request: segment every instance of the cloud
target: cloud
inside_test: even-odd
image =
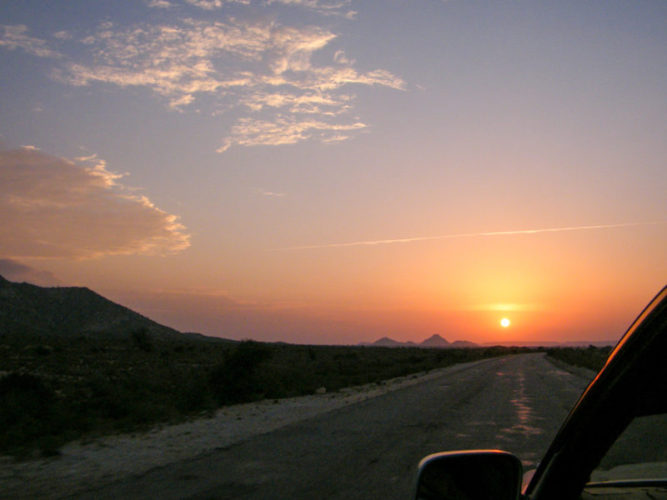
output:
[[[10,258],[90,258],[108,255],[165,255],[179,252],[189,247],[189,236],[177,217],[157,208],[147,197],[134,195],[118,182],[123,176],[107,170],[105,163],[95,157],[82,158],[93,166],[80,165],[68,160],[32,150],[0,151],[0,255]]]
[[[305,93],[300,95],[286,92],[282,93],[276,92],[274,93],[259,93],[245,97],[241,102],[251,110],[256,112],[261,111],[265,108],[286,109],[291,113],[314,114],[329,116],[336,116],[349,110],[351,106],[351,97],[346,95],[337,96],[324,94],[320,92]]]
[[[257,191],[260,195],[270,197],[287,197],[286,193],[280,192],[274,192],[265,190],[260,188]]]
[[[69,32],[65,30],[60,30],[62,31],[55,32],[53,35],[54,38],[61,40],[69,40],[73,38],[72,34]]]
[[[0,46],[10,50],[21,49],[34,56],[46,58],[56,58],[60,57],[60,53],[49,48],[46,41],[28,36],[26,33],[29,29],[24,25],[2,25],[0,28]]]
[[[62,284],[51,272],[38,270],[14,260],[0,258],[0,276],[11,281],[18,282],[28,282],[42,286],[56,286]]]
[[[229,4],[230,3],[249,5],[251,0],[184,0],[189,4],[202,9],[210,11],[222,8],[225,3]]]
[[[350,242],[297,246],[275,249],[273,250],[299,250],[333,248],[353,247],[360,246],[371,246],[428,241],[450,239],[478,237],[491,237],[521,235],[530,235],[546,233],[581,231],[611,229],[642,226],[667,224],[667,220],[659,221],[632,222],[628,223],[571,226],[502,231],[446,234],[446,235],[412,237],[408,238],[402,238],[378,240],[370,240]]]
[[[103,24],[94,35],[83,39],[96,63],[71,62],[56,72],[56,77],[66,83],[76,86],[86,86],[96,83],[103,83],[124,87],[132,86],[148,88],[159,95],[167,98],[170,106],[176,108],[188,105],[199,95],[214,94],[224,95],[228,88],[252,86],[252,74],[233,67],[234,61],[258,61],[261,57],[261,47],[269,36],[265,29],[192,20],[187,20],[180,26],[145,26],[116,31],[113,25]]]
[[[299,7],[308,9],[324,15],[333,15],[342,16],[352,20],[356,15],[356,11],[347,10],[351,4],[351,0],[268,0],[265,2],[269,5],[274,4],[282,4],[282,5]]]
[[[340,64],[353,64],[356,62],[355,61],[348,58],[343,50],[337,50],[334,55],[334,61]]]
[[[351,62],[337,53],[335,66],[314,67],[311,62],[312,55],[327,46],[337,35],[318,27],[297,28],[281,26],[274,23],[252,24],[235,21],[227,23],[187,20],[180,26],[158,26],[133,28],[123,31],[114,31],[112,26],[104,25],[96,35],[85,40],[98,64],[69,63],[64,71],[59,72],[59,79],[76,86],[85,86],[97,82],[121,86],[144,86],[169,99],[173,107],[178,102],[191,103],[197,95],[220,94],[231,91],[239,92],[243,103],[255,101],[266,95],[282,95],[291,100],[306,99],[316,97],[332,104],[350,101],[348,96],[336,96],[325,92],[336,90],[348,84],[356,84],[404,89],[405,85],[402,79],[385,70],[377,70],[361,73],[350,66]]]
[[[171,2],[167,0],[148,0],[146,5],[150,8],[157,8],[168,9],[172,7],[173,6]]]
[[[405,89],[405,81],[385,69],[360,71],[352,66],[356,63],[339,50],[332,55],[330,65],[314,65],[312,56],[331,45],[338,37],[332,31],[316,26],[293,27],[271,22],[248,22],[231,19],[226,22],[186,19],[177,24],[152,26],[138,25],[120,29],[109,22],[99,26],[93,34],[79,40],[88,58],[64,61],[52,72],[56,80],[79,87],[102,84],[124,87],[144,87],[163,98],[172,109],[183,110],[193,106],[203,97],[212,97],[215,103],[210,108],[216,110],[237,108],[243,115],[223,140],[224,144],[244,146],[290,144],[311,138],[332,142],[335,137],[330,134],[301,133],[306,129],[323,131],[360,130],[359,121],[344,118],[352,110],[355,96],[349,89],[353,85],[383,87],[400,90]],[[18,34],[24,38],[21,46],[34,52],[50,53],[45,41],[25,36],[25,26],[11,27],[10,32],[16,35],[4,44],[15,49]],[[284,2],[328,9],[347,4],[343,2]],[[268,130],[289,122],[291,131]],[[350,134],[337,134],[334,140],[345,140]]]
[[[94,36],[85,38],[85,42],[97,62],[93,64],[70,63],[58,73],[59,79],[74,86],[85,86],[98,82],[124,87],[133,86],[146,87],[167,98],[174,108],[192,103],[197,96],[208,95],[224,97],[232,91],[243,97],[259,89],[279,85],[302,86],[299,80],[285,75],[278,83],[265,76],[284,74],[288,71],[308,71],[310,67],[310,55],[333,39],[334,35],[318,28],[297,29],[278,26],[272,23],[254,24],[232,21],[225,23],[194,20],[190,19],[177,26],[145,26],[116,31],[112,25],[103,25]]]
[[[349,18],[353,18],[357,13],[348,9],[352,0],[269,0],[259,1],[255,0],[255,3],[264,6],[270,6],[274,4],[306,9],[322,15],[334,15]],[[183,0],[190,5],[208,11],[212,11],[222,9],[225,5],[232,4],[250,5],[252,0]],[[162,3],[166,3],[166,0],[151,0],[148,6],[155,7],[163,7]]]
[[[174,110],[183,111],[194,108],[206,98],[206,106],[215,117],[235,110],[236,122],[222,138],[223,145],[217,151],[222,152],[234,145],[245,146],[290,144],[310,139],[331,142],[346,140],[352,131],[364,128],[359,119],[351,118],[355,97],[351,90],[355,85],[404,90],[406,85],[403,79],[384,69],[361,71],[354,66],[358,64],[341,50],[333,50],[339,35],[321,26],[287,26],[275,21],[250,21],[229,17],[224,21],[185,19],[169,24],[151,25],[142,23],[121,28],[107,21],[82,38],[70,32],[59,32],[51,42],[60,43],[66,38],[69,47],[78,45],[80,50],[68,57],[62,57],[43,40],[28,36],[26,26],[5,26],[0,45],[11,50],[19,48],[42,57],[59,57],[51,75],[60,82],[80,87],[104,84],[121,88],[136,87],[148,89]],[[349,0],[264,0],[263,5],[277,4],[300,7],[327,13],[338,12],[350,6]],[[203,9],[220,8],[229,2],[245,4],[246,0],[187,0],[190,4]],[[147,6],[166,8],[176,3],[163,0],[151,0]],[[314,64],[314,54],[323,55]],[[288,130],[281,131],[276,127],[286,125]]]
[[[256,146],[260,145],[271,146],[293,144],[315,137],[325,142],[343,140],[348,137],[339,133],[343,131],[352,131],[365,128],[366,124],[359,122],[348,124],[336,124],[315,120],[299,120],[293,117],[285,116],[272,121],[265,121],[250,119],[243,119],[232,128],[232,134],[224,140],[222,145],[218,148],[217,152],[222,153],[233,145],[248,146]]]

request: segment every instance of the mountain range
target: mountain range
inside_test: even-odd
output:
[[[26,334],[46,336],[54,335],[67,337],[84,336],[98,336],[129,337],[135,330],[144,329],[154,338],[169,339],[192,337],[209,340],[227,340],[193,333],[183,333],[160,324],[128,308],[113,302],[85,287],[42,287],[26,283],[14,283],[0,276],[0,334]],[[385,337],[367,345],[395,347],[404,347],[408,346],[442,348],[475,347],[475,343],[463,341],[449,342],[440,335],[435,334],[419,344],[411,342],[401,342]]]
[[[68,337],[108,335],[116,337],[129,337],[135,330],[144,329],[155,339],[174,339],[195,338],[200,340],[229,342],[233,340],[206,336],[196,333],[183,333],[158,323],[128,308],[113,302],[85,287],[42,287],[26,283],[10,282],[0,275],[0,335],[9,334],[55,335]],[[371,343],[366,342],[359,344],[369,346],[402,347],[460,348],[482,346],[462,339],[451,343],[437,333],[421,342],[400,342],[385,336]],[[599,346],[615,345],[616,341],[540,342],[521,342],[507,343],[503,345],[546,346],[554,347],[561,346],[584,347],[591,345]]]
[[[419,343],[411,342],[403,342],[397,341],[388,337],[383,337],[371,343],[363,343],[359,345],[390,347],[417,347],[440,348],[464,348],[479,347],[479,345],[469,341],[459,340],[451,343],[438,334],[435,334]]]

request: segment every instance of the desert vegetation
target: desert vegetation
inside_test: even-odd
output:
[[[327,392],[358,384],[379,383],[390,378],[447,366],[452,364],[523,351],[515,348],[441,349],[334,346],[316,346],[199,340],[195,339],[169,340],[152,337],[146,330],[138,329],[123,337],[114,336],[46,337],[19,335],[2,335],[0,342],[0,453],[21,457],[56,454],[60,446],[69,440],[84,439],[111,433],[141,430],[161,423],[174,422],[204,414],[225,405],[267,398],[275,399],[314,393],[324,387]]]
[[[612,346],[596,347],[591,345],[586,348],[563,347],[555,348],[551,348],[547,350],[547,355],[551,357],[572,365],[587,368],[597,372],[603,367],[612,350]]]

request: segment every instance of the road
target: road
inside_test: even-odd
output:
[[[519,456],[527,469],[532,468],[548,446],[569,410],[588,383],[588,379],[557,368],[542,354],[527,354],[489,360],[450,368],[440,377],[290,425],[193,459],[154,469],[142,475],[121,481],[76,497],[83,498],[304,499],[404,499],[411,498],[417,463],[425,455],[439,451],[476,448],[495,448],[508,450]]]

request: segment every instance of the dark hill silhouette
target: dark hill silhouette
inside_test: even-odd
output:
[[[79,287],[40,287],[32,284],[11,282],[0,276],[0,334],[26,334],[48,336],[90,336],[109,335],[119,337],[128,337],[133,332],[144,328],[153,338],[183,338],[185,335],[171,328],[159,324],[127,308],[107,299],[87,288]]]
[[[403,342],[397,341],[388,337],[383,337],[371,343],[363,342],[359,345],[371,346],[394,347],[411,347],[434,348],[467,348],[480,347],[479,345],[469,341],[459,340],[451,343],[438,334],[435,334],[419,343],[410,342]]]
[[[479,347],[479,345],[469,341],[461,340],[457,340],[450,344],[450,347],[455,348],[462,348]]]
[[[387,337],[381,337],[383,338],[379,339],[371,344],[371,345],[375,346],[390,347],[397,347],[405,345],[402,343]]]
[[[423,347],[436,347],[440,348],[451,347],[451,344],[444,338],[438,334],[435,334],[421,342],[419,345]]]

